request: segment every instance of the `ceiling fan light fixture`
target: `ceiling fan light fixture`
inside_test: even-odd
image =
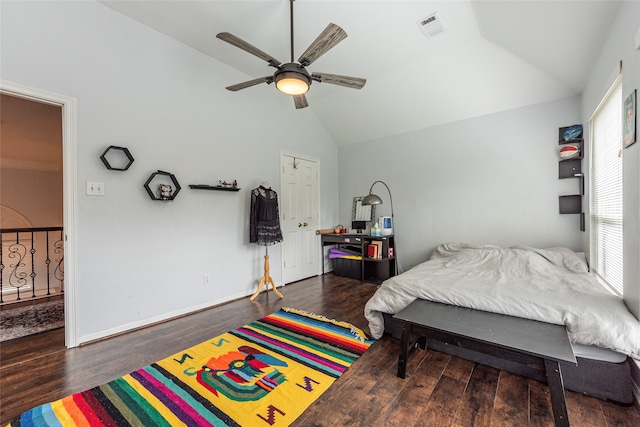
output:
[[[279,91],[288,95],[303,95],[309,90],[311,82],[311,78],[302,67],[297,64],[291,63],[289,64],[284,64],[274,75],[274,79],[276,87]]]
[[[346,32],[336,24],[330,23],[294,63],[294,39],[293,6],[294,0],[289,0],[290,6],[290,30],[291,40],[290,44],[291,58],[289,63],[283,63],[275,58],[236,36],[227,32],[218,33],[216,37],[221,40],[247,52],[267,62],[269,66],[277,69],[273,75],[257,78],[244,82],[226,87],[227,90],[236,91],[262,83],[275,83],[276,88],[281,92],[293,97],[295,108],[299,109],[307,107],[308,103],[304,95],[309,91],[312,81],[324,82],[356,89],[361,89],[366,83],[366,79],[323,73],[316,73],[312,75],[305,69],[319,58],[348,36]]]
[[[306,93],[309,89],[309,83],[299,75],[297,75],[294,73],[283,73],[280,78],[276,82],[276,86],[279,91],[288,95],[301,95]]]

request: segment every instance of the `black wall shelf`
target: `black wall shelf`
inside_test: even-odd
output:
[[[568,140],[564,140],[564,132],[569,127],[561,127],[559,130],[559,145],[574,145],[578,147],[580,153],[575,158],[559,160],[559,179],[577,178],[579,185],[579,194],[567,195],[559,196],[559,214],[580,214],[580,230],[585,232],[585,216],[582,209],[582,197],[584,194],[584,176],[582,172],[582,160],[584,156],[584,141],[581,134],[579,138]]]
[[[236,187],[231,187],[215,186],[200,184],[191,184],[188,186],[192,189],[206,190],[227,191],[232,192],[236,192],[240,190],[240,188]]]
[[[559,179],[572,178],[582,174],[581,165],[581,159],[570,159],[566,160],[561,160],[559,163]]]
[[[147,192],[152,200],[161,201],[167,201],[174,200],[177,195],[181,189],[181,187],[174,174],[167,172],[158,170],[157,172],[152,173],[146,182],[145,181],[144,187]],[[151,182],[159,175],[169,177],[173,185],[173,190],[170,197],[163,198],[153,193],[150,187]]]
[[[124,147],[115,146],[111,145],[105,150],[100,157],[101,161],[103,162],[107,169],[112,170],[122,171],[126,171],[131,165],[134,161],[133,157],[128,149]],[[116,152],[120,152],[125,155],[127,160],[123,167],[116,167],[112,166],[108,160],[108,155],[111,156],[110,151]],[[112,161],[114,160],[112,156]]]
[[[582,212],[582,197],[579,195],[567,195],[563,196],[559,196],[559,214],[577,214]]]

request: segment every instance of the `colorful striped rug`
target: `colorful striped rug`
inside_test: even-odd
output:
[[[285,308],[254,322],[214,338],[110,382],[27,411],[8,425],[13,426],[286,426],[292,422],[363,354],[372,343],[362,331],[349,324],[293,309]]]

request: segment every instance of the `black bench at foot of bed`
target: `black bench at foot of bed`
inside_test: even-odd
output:
[[[412,335],[418,334],[420,347],[426,350],[426,338],[432,338],[456,346],[477,351],[486,354],[510,360],[536,368],[545,374],[549,388],[555,427],[570,427],[566,405],[560,361],[576,364],[575,356],[564,325],[558,325],[440,303],[417,299],[394,316],[403,323],[398,362],[398,377],[405,379],[409,351],[413,346]]]
[[[620,363],[615,363],[576,356],[577,364],[560,362],[560,366],[565,389],[626,406],[633,404],[633,398],[630,367],[628,363],[628,359]],[[520,363],[434,340],[428,338],[427,343],[428,348],[470,360],[485,365],[537,380],[544,383],[548,382],[545,373],[535,368]],[[385,333],[389,334],[400,340],[402,330],[400,321],[396,319],[390,314],[383,313],[385,325]],[[411,340],[416,340],[418,336],[413,336]]]

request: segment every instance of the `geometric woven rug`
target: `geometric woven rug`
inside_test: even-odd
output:
[[[362,331],[348,323],[331,320],[321,316],[283,307],[278,312],[214,338],[110,382],[27,411],[14,421],[10,426],[129,426],[288,426],[363,354],[373,342]]]

